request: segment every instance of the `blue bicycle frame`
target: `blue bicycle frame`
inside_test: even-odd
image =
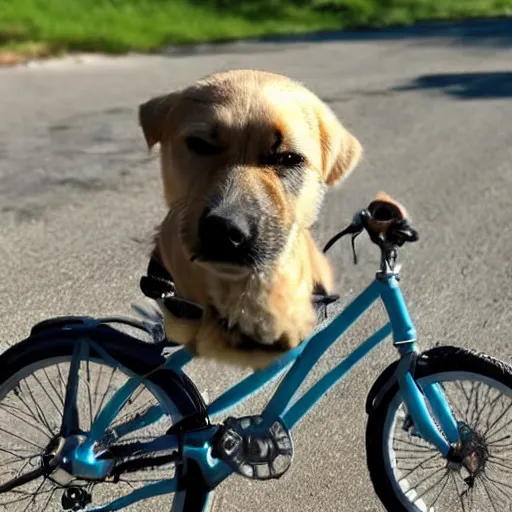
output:
[[[208,414],[212,417],[230,409],[271,382],[291,365],[262,413],[265,423],[270,426],[278,417],[290,431],[309,412],[314,405],[360,361],[391,334],[400,357],[394,377],[398,383],[400,395],[419,435],[436,446],[443,456],[447,456],[451,448],[459,439],[457,423],[439,385],[434,383],[420,387],[416,382],[411,371],[411,364],[416,354],[416,331],[408,311],[395,274],[378,273],[375,281],[328,323],[298,347],[288,352],[265,369],[251,374],[208,405]],[[361,344],[349,355],[321,378],[297,400],[292,402],[296,392],[320,358],[380,297],[390,320]],[[182,447],[183,462],[192,459],[200,466],[205,481],[212,490],[233,472],[222,460],[212,458],[212,439],[220,426],[212,425],[201,430],[185,433],[180,445],[177,436],[167,435],[147,443],[140,443],[140,452],[152,452]],[[91,478],[108,472],[108,461],[98,459],[93,450],[94,446],[107,431],[114,418],[144,378],[138,376],[130,379],[114,395],[95,420],[86,442],[76,448],[72,454],[73,474]],[[121,509],[141,500],[177,491],[177,477],[151,484],[107,505],[91,509],[95,512],[109,512]],[[153,406],[143,415],[125,424],[116,427],[116,435],[120,437],[156,421],[166,413],[160,406]],[[180,374],[193,356],[183,347],[170,356],[164,366]],[[95,347],[108,362],[112,358],[99,347]],[[83,350],[77,346],[76,357],[80,358]],[[428,403],[441,431],[429,412]]]

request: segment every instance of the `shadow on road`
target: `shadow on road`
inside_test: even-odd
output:
[[[391,41],[410,40],[418,44],[432,42],[457,46],[466,46],[470,45],[505,49],[512,48],[512,18],[500,18],[455,22],[441,22],[421,23],[408,27],[338,31],[326,31],[303,34],[263,37],[245,41],[228,41],[205,45],[194,45],[172,46],[164,50],[163,54],[180,55],[185,56],[198,53],[248,53],[266,51],[261,46],[270,45],[269,51],[273,51],[273,45],[280,44],[308,44],[334,41]]]
[[[437,89],[451,96],[461,99],[489,99],[512,98],[512,72],[497,72],[455,73],[424,75],[417,78],[409,84],[394,88],[393,91],[400,91],[430,89]]]
[[[322,32],[301,36],[277,37],[273,39],[277,41],[282,40],[286,42],[355,41],[403,40],[412,39],[454,39],[455,44],[475,44],[484,46],[507,47],[512,47],[512,18],[477,20],[457,22],[430,22],[420,23],[407,27],[385,28],[376,30],[372,29],[350,30],[344,31]],[[270,41],[274,38],[266,38],[265,41]]]

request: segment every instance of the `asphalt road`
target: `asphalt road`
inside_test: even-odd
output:
[[[442,342],[478,348],[509,361],[512,353],[510,329],[512,318],[512,231],[510,222],[512,182],[512,24],[501,23],[460,28],[363,34],[320,40],[231,45],[209,52],[51,62],[40,65],[0,70],[0,311],[2,348],[24,337],[35,322],[54,315],[127,313],[132,300],[139,298],[138,280],[146,265],[151,231],[163,213],[157,155],[148,155],[136,119],[136,106],[150,96],[169,91],[215,70],[239,67],[259,68],[284,73],[304,82],[326,100],[361,140],[366,152],[364,161],[343,187],[329,195],[316,235],[321,244],[383,189],[406,204],[420,233],[421,242],[403,250],[402,286],[424,348]],[[294,465],[282,480],[268,484],[233,478],[218,489],[217,511],[381,511],[367,477],[364,452],[364,400],[372,382],[394,357],[392,346],[378,349],[334,390],[327,395],[295,432],[296,456]],[[361,265],[353,267],[348,242],[334,249],[340,292],[348,301],[373,278],[378,256],[369,243],[360,243]],[[195,361],[189,370],[201,390],[213,398],[240,376],[233,369]],[[382,310],[376,309],[324,358],[318,370],[325,370],[383,322]],[[244,411],[258,411],[258,402],[252,401]],[[142,505],[132,510],[152,510]]]

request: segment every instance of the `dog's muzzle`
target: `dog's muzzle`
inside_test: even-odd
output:
[[[199,221],[198,232],[200,247],[200,260],[239,265],[249,265],[254,262],[256,249],[257,229],[257,223],[241,207],[232,206],[228,207],[219,207],[211,210],[206,208]]]

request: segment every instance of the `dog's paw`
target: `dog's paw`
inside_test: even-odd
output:
[[[169,340],[182,345],[192,345],[195,341],[196,336],[202,322],[201,319],[192,320],[184,318],[180,318],[171,313],[169,310],[165,309],[164,312],[163,321],[166,335]]]
[[[308,304],[306,308],[303,308],[301,315],[289,320],[286,324],[284,322],[279,325],[280,329],[279,335],[276,337],[276,341],[283,350],[289,350],[295,348],[308,338],[313,334],[317,325],[317,316],[315,310],[311,304]]]

